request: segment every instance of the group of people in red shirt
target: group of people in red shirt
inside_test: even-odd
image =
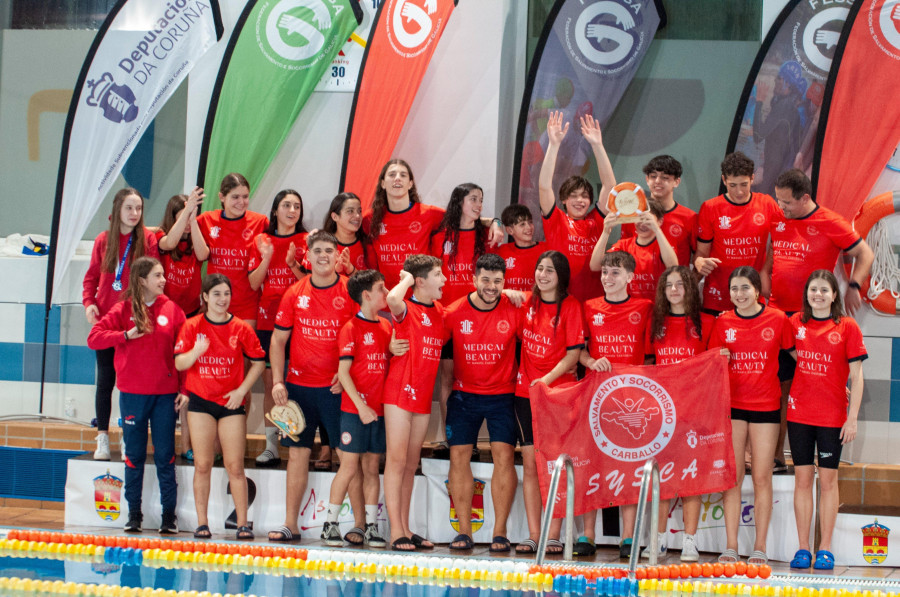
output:
[[[471,507],[474,482],[469,462],[482,424],[487,421],[494,467],[491,488],[495,519],[491,552],[511,551],[505,527],[517,485],[513,449],[520,444],[524,463],[523,490],[530,537],[516,546],[517,554],[536,552],[541,505],[534,451],[529,389],[536,384],[555,385],[623,364],[671,365],[711,347],[726,350],[730,358],[732,439],[737,467],[736,486],[725,494],[727,546],[719,561],[735,562],[745,454],[750,449],[757,534],[750,562],[765,563],[766,532],[771,515],[773,467],[782,453],[780,430],[786,416],[797,478],[795,504],[801,548],[791,565],[810,567],[813,465],[818,452],[822,538],[815,566],[834,566],[829,547],[837,509],[837,468],[842,444],[854,439],[862,391],[861,362],[866,355],[858,325],[844,314],[860,305],[859,287],[872,265],[872,252],[844,220],[812,200],[809,179],[794,169],[779,176],[773,197],[752,191],[754,163],[738,152],[721,162],[726,193],[702,203],[699,215],[673,200],[683,169],[672,156],[657,156],[643,169],[652,200],[632,225],[594,199],[591,182],[573,175],[553,189],[557,152],[570,127],[559,112],[549,115],[548,144],[538,183],[545,242],[535,242],[533,215],[523,204],[506,207],[499,221],[482,217],[483,190],[471,182],[454,188],[446,210],[420,203],[411,167],[403,160],[390,160],[381,171],[371,209],[363,214],[358,196],[345,192],[334,198],[321,230],[305,232],[301,194],[288,189],[275,196],[269,217],[248,211],[250,186],[240,174],[228,174],[218,189],[223,210],[198,214],[203,189],[172,198],[159,232],[143,227],[141,195],[125,188],[115,198],[109,231],[98,236],[84,287],[85,314],[93,325],[88,345],[97,350],[98,453],[108,459],[109,394],[114,383],[121,391],[130,531],[142,528],[140,496],[149,420],[161,489],[164,531],[175,529],[174,434],[176,411],[186,404],[194,454],[198,538],[211,536],[205,509],[218,438],[236,507],[239,539],[251,538],[243,463],[248,389],[263,375],[268,405],[298,403],[308,424],[297,440],[281,438],[288,450],[284,525],[268,533],[273,542],[299,539],[298,517],[317,429],[323,429],[342,462],[332,486],[322,538],[329,544],[387,545],[376,525],[379,456],[385,453],[384,492],[394,550],[429,549],[433,544],[410,529],[413,482],[437,387],[450,455],[449,488],[460,522],[451,550],[472,548]],[[593,148],[605,198],[616,183],[597,120],[585,115],[579,131]],[[700,496],[684,496],[684,561],[696,561]],[[832,270],[842,250],[857,260],[844,300]],[[594,554],[596,512],[591,512],[575,547],[578,555]],[[636,506],[623,506],[622,556],[630,554]],[[336,518],[348,493],[356,525],[342,538]],[[558,520],[551,530],[548,552],[561,552]],[[274,433],[267,433],[267,460],[278,459]],[[608,248],[610,236],[619,226],[621,239]],[[201,261],[209,262],[199,290]],[[506,233],[513,240],[496,247]]]

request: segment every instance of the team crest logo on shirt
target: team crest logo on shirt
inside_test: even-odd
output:
[[[689,430],[686,435],[686,441],[689,447],[693,449],[697,447],[698,443],[697,433],[693,430]]]
[[[374,338],[374,334],[371,332],[366,332],[363,337],[363,341],[364,345],[373,345],[375,341]]]
[[[338,296],[333,299],[332,304],[334,309],[339,310],[343,310],[346,305],[346,298]]]
[[[870,564],[881,564],[886,558],[888,554],[888,537],[890,532],[889,528],[878,523],[876,518],[873,524],[867,525],[861,528],[862,536],[863,558]]]
[[[807,233],[812,236],[815,236],[819,234],[819,233],[818,229],[814,226],[808,226],[807,229]]]
[[[210,230],[210,236],[215,239],[220,237],[221,228],[218,226],[212,226]]]
[[[448,255],[452,253],[453,249],[453,243],[450,241],[445,241],[443,245],[443,253]]]
[[[719,216],[719,229],[731,229],[731,220],[729,216]]]
[[[409,224],[409,232],[413,234],[416,234],[420,232],[422,228],[422,226],[421,222],[415,221]]]
[[[347,343],[341,348],[341,352],[350,352],[354,349],[355,343],[354,341],[351,341]]]
[[[249,240],[254,232],[249,228],[245,228],[242,232],[242,238],[245,240]]]
[[[462,320],[460,323],[460,332],[463,334],[471,334],[473,330],[473,322],[470,320]]]
[[[507,257],[505,261],[507,269],[511,269],[515,268],[516,261],[515,257]]]
[[[422,325],[425,326],[432,326],[432,324],[426,313],[422,313]]]
[[[789,394],[788,401],[788,408],[792,410],[796,409],[796,402],[794,397],[790,395]]]
[[[665,387],[650,378],[638,375],[618,375],[608,379],[598,387],[591,400],[589,424],[597,446],[604,453],[614,459],[628,462],[643,461],[662,451],[672,439],[675,429],[677,417],[674,402]]]
[[[501,334],[505,334],[509,332],[510,328],[510,323],[506,320],[502,320],[497,322],[496,329]]]
[[[594,315],[593,320],[593,325],[600,326],[604,325],[604,321],[605,317],[602,313],[598,313]]]
[[[180,340],[176,343],[174,350],[176,352],[183,350],[184,341]]]
[[[712,296],[716,297],[721,298],[722,295],[720,290],[715,286],[709,286],[708,289],[708,293]]]
[[[629,314],[629,322],[634,325],[638,325],[641,321],[642,317],[640,313],[636,312],[633,312]]]
[[[532,321],[534,316],[535,312],[533,308],[529,308],[529,309],[526,314],[526,319],[530,322]]]
[[[752,220],[755,225],[757,226],[761,226],[765,224],[765,217],[762,213],[758,212],[756,212],[753,216]]]
[[[379,236],[380,235],[387,234],[387,229],[385,224],[383,222],[380,226]]]
[[[157,324],[161,326],[161,327],[165,327],[168,323],[168,319],[165,315],[161,314],[157,317]]]
[[[308,309],[310,305],[310,297],[308,296],[302,295],[298,297],[297,307],[303,309]]]
[[[765,341],[770,341],[774,339],[775,335],[774,329],[766,327],[761,332],[761,338]]]
[[[690,332],[689,332],[692,338],[696,339],[700,339],[700,335],[696,329],[697,328],[691,327]],[[663,335],[665,335],[664,331],[663,330]]]
[[[785,222],[778,222],[776,226],[776,231],[779,232],[783,232],[786,230],[786,226]]]
[[[229,345],[232,349],[236,349],[238,346],[238,337],[235,335],[229,337],[228,341]]]
[[[672,224],[669,228],[669,230],[670,234],[674,237],[678,237],[682,235],[683,231],[683,229],[680,225],[676,224]]]
[[[736,331],[734,328],[730,328],[726,330],[725,335],[725,341],[728,343],[732,343],[736,341]]]
[[[840,333],[836,331],[832,331],[827,337],[829,342],[834,345],[836,345],[840,343],[842,339]]]
[[[805,326],[802,326],[798,328],[795,338],[799,340],[804,340],[806,337],[806,330]]]
[[[411,400],[417,400],[416,391],[410,384],[407,384],[404,389],[404,392],[409,396]]]
[[[550,322],[551,324],[554,328],[558,327],[560,320],[559,316],[556,316],[552,318]]]

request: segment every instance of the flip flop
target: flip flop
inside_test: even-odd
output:
[[[748,564],[763,565],[768,563],[768,558],[765,552],[758,550],[754,550],[748,558]]]
[[[212,536],[210,529],[208,525],[199,525],[192,534],[195,539],[210,539]]]
[[[537,553],[537,545],[535,541],[531,539],[526,539],[516,545],[515,551],[517,554],[532,555]]]
[[[449,549],[461,551],[466,550],[470,550],[474,547],[474,543],[472,538],[465,534],[459,533],[453,540],[449,545]],[[458,543],[462,543],[462,545],[454,545]]]
[[[328,472],[332,470],[332,462],[329,458],[329,460],[316,460],[314,463],[314,470],[324,472]]]
[[[511,544],[507,537],[503,536],[496,536],[492,538],[492,543],[489,549],[489,552],[494,553],[506,553],[510,552],[511,548]],[[499,548],[495,548],[494,545],[496,544],[502,546]]]
[[[413,534],[410,538],[410,541],[414,544],[416,549],[434,549],[434,544],[428,545],[427,546],[426,542],[431,543],[431,542],[417,534]]]
[[[550,555],[558,555],[563,553],[564,549],[564,544],[557,539],[549,539],[546,544],[545,554]]]
[[[416,547],[413,541],[408,537],[401,537],[396,540],[392,542],[391,546],[392,550],[396,551],[409,552],[414,551]]]
[[[816,559],[813,568],[819,570],[833,570],[835,562],[834,560],[834,556],[829,550],[818,550],[816,553]]]
[[[296,541],[301,538],[298,536],[294,536],[292,531],[287,526],[282,526],[273,530],[268,533],[268,541],[273,542],[281,542],[288,543]],[[274,536],[273,534],[278,534]]]
[[[347,532],[342,539],[348,543],[356,546],[363,545],[365,541],[365,531],[358,527],[354,527]],[[357,536],[359,539],[354,540],[351,536]]]
[[[809,550],[799,549],[795,554],[790,563],[790,567],[793,569],[807,569],[811,567],[812,555]]]
[[[255,537],[251,527],[245,525],[239,527],[236,532],[236,540],[253,540]]]
[[[739,556],[736,550],[732,549],[726,549],[718,558],[718,562],[723,564],[728,563],[735,563],[739,561]]]

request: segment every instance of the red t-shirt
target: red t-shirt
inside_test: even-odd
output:
[[[505,289],[515,290],[525,292],[532,291],[535,283],[534,274],[539,256],[549,248],[546,242],[539,242],[527,248],[521,248],[512,242],[501,245],[497,250],[500,257],[504,259],[506,266],[504,285]]]
[[[828,208],[817,206],[811,214],[799,219],[787,219],[780,211],[771,222],[771,230],[773,257],[771,294],[769,304],[787,312],[801,311],[803,307],[803,290],[810,274],[817,269],[833,270],[840,252],[852,249],[862,239],[845,219]]]
[[[650,343],[651,351],[655,356],[655,364],[660,365],[677,364],[685,359],[699,354],[707,349],[709,341],[715,322],[715,317],[705,313],[701,313],[701,331],[696,330],[692,320],[685,315],[670,314],[665,317],[661,331],[661,336],[653,336],[651,331]]]
[[[287,253],[292,242],[297,252],[295,258],[298,263],[302,263],[307,251],[307,232],[297,232],[286,236],[272,235],[265,233],[256,236],[268,238],[273,246],[273,254],[268,267],[261,287],[256,329],[266,331],[274,330],[274,322],[282,296],[287,289],[298,280],[295,273],[286,263]],[[250,257],[248,263],[248,273],[256,269],[263,261],[255,238],[250,250]]]
[[[752,193],[750,201],[744,204],[733,203],[724,194],[708,200],[701,205],[698,220],[698,242],[711,243],[710,257],[722,260],[715,270],[706,276],[703,291],[703,308],[719,311],[732,310],[728,281],[733,270],[741,266],[750,266],[759,271],[764,265],[770,222],[780,211],[773,197],[760,193]]]
[[[348,295],[345,277],[335,275],[335,281],[326,287],[314,286],[311,275],[292,285],[283,295],[275,320],[275,328],[292,332],[290,344],[289,369],[286,376],[286,382],[307,387],[331,387],[338,368],[339,352],[338,335],[341,329],[357,312],[358,306]]]
[[[753,317],[741,317],[735,310],[723,312],[716,320],[709,342],[709,348],[724,347],[730,350],[729,371],[732,408],[763,412],[779,410],[781,391],[778,376],[778,350],[793,348],[793,334],[788,318],[781,310],[765,307]]]
[[[352,318],[339,331],[340,360],[352,360],[349,373],[356,389],[367,405],[379,416],[383,416],[383,392],[388,370],[389,351],[392,329],[390,322],[379,316],[376,321],[368,320],[358,313]],[[344,391],[341,398],[341,411],[358,415],[358,410],[349,395]]]
[[[207,268],[207,274],[220,273],[226,275],[232,283],[232,299],[229,311],[241,319],[255,320],[257,316],[259,293],[251,289],[248,277],[248,264],[255,237],[267,228],[269,220],[263,215],[248,210],[242,217],[235,219],[227,219],[222,210],[203,212],[196,218],[210,251]]]
[[[581,304],[571,295],[563,300],[557,317],[557,305],[539,300],[536,309],[531,304],[530,292],[523,307],[525,313],[520,317],[518,336],[522,341],[520,365],[517,376],[515,395],[524,398],[529,398],[529,389],[532,381],[550,372],[565,356],[569,349],[584,348],[584,336]],[[576,380],[574,369],[560,376],[552,383],[551,387]]]
[[[407,256],[413,254],[429,254],[429,245],[432,234],[437,230],[444,215],[444,209],[420,203],[412,203],[408,208],[400,212],[385,211],[380,232],[373,242],[372,247],[376,257],[379,270],[386,277],[385,284],[390,289],[399,282],[399,273]],[[363,217],[363,230],[369,234],[372,216],[371,209]]]
[[[200,298],[202,285],[201,263],[192,252],[188,254],[183,253],[190,247],[190,240],[180,240],[177,248],[182,252],[181,260],[175,260],[171,251],[160,251],[160,260],[164,268],[166,278],[165,295],[177,303],[186,314],[196,313],[202,304]],[[155,233],[158,242],[165,236],[166,232],[160,230]]]
[[[123,291],[128,288],[131,263],[140,256],[159,257],[156,237],[154,233],[144,228],[145,250],[144,255],[135,255],[133,245],[130,251],[122,272],[120,282],[123,290],[115,290],[112,285],[116,280],[116,273],[102,271],[102,264],[107,248],[107,231],[101,232],[95,240],[88,269],[83,280],[83,302],[84,308],[95,304],[99,310],[99,317],[103,317],[120,299]],[[125,252],[130,234],[120,235],[119,242],[119,256],[116,265],[120,262]]]
[[[503,295],[491,310],[480,310],[473,305],[467,295],[446,308],[444,314],[444,325],[447,337],[452,339],[454,371],[453,389],[480,395],[491,395],[510,394],[514,392],[517,365],[515,355],[519,310]]]
[[[406,312],[401,319],[394,318],[396,339],[405,339],[409,341],[409,351],[402,356],[394,356],[391,360],[384,392],[383,403],[397,406],[405,410],[418,414],[429,414],[431,410],[433,391],[444,341],[443,306],[438,301],[428,306],[413,299],[406,299]]]
[[[358,240],[350,244],[345,244],[338,242],[337,248],[340,253],[345,250],[349,250],[350,261],[353,267],[357,270],[374,269],[378,269],[374,253],[370,247],[364,247],[362,241]]]
[[[466,295],[474,290],[474,271],[476,236],[475,228],[470,230],[460,230],[459,235],[457,252],[451,261],[452,244],[449,235],[444,232],[439,232],[432,237],[430,243],[430,254],[442,260],[442,272],[447,279],[443,288],[442,303],[447,305]],[[488,252],[486,248],[482,253]]]
[[[640,365],[644,363],[645,354],[649,353],[649,346],[647,342],[648,331],[654,303],[649,300],[631,296],[622,302],[613,302],[602,296],[584,303],[584,328],[590,355],[594,359],[605,357],[612,363],[631,365]]]
[[[186,373],[185,387],[188,391],[202,398],[224,406],[229,401],[224,395],[238,388],[244,379],[244,356],[253,361],[263,361],[265,354],[253,329],[245,322],[233,314],[228,321],[223,323],[216,323],[209,321],[204,313],[187,320],[181,328],[174,350],[176,355],[186,353],[193,349],[197,338],[201,333],[211,341],[209,347]]]
[[[624,251],[630,253],[635,259],[636,264],[633,278],[628,287],[630,295],[639,298],[643,298],[655,301],[657,282],[666,268],[661,256],[661,251],[656,237],[648,245],[641,245],[635,237],[619,240],[611,247],[610,251]]]
[[[829,318],[823,320],[812,318],[804,324],[801,320],[801,313],[796,313],[790,318],[797,355],[797,365],[789,396],[787,419],[793,422],[824,427],[841,427],[846,422],[848,402],[846,391],[851,362],[864,360],[868,357],[859,325],[851,318],[843,316],[837,325]]]
[[[603,230],[603,217],[597,209],[591,209],[584,219],[574,220],[554,205],[549,215],[543,218],[543,227],[549,249],[556,250],[567,256],[569,262],[571,274],[569,289],[571,295],[581,302],[604,294],[599,273],[590,271],[589,263],[594,248]]]
[[[696,251],[698,216],[694,211],[682,205],[676,203],[675,207],[665,213],[661,226],[664,235],[675,251],[680,265],[691,266],[691,254]],[[635,224],[629,223],[621,225],[621,239],[632,238],[636,236]]]

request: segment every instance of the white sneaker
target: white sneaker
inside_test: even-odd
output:
[[[108,434],[102,433],[96,436],[97,447],[93,456],[94,460],[109,461],[110,459],[109,439]]]
[[[685,534],[683,540],[683,545],[681,553],[680,560],[684,562],[695,562],[699,561],[699,553],[696,544],[694,535]]]
[[[667,548],[665,542],[666,537],[665,533],[658,533],[658,559],[664,558],[667,553]],[[641,559],[650,559],[650,550],[649,546],[642,549]]]

